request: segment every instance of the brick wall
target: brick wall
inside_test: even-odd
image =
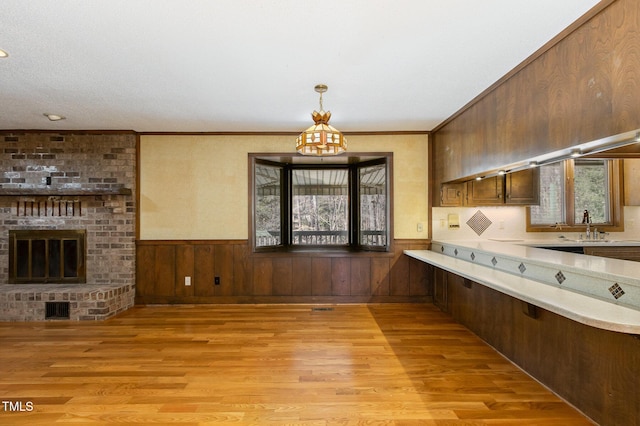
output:
[[[131,194],[135,194],[136,172],[136,135],[132,133],[114,134],[32,133],[0,132],[0,246],[0,284],[7,284],[9,275],[8,260],[8,231],[12,229],[87,229],[87,284],[135,284],[135,195],[119,195],[121,188],[131,189]]]

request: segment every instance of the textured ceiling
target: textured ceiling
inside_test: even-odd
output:
[[[0,129],[131,130],[143,132],[300,131],[311,124],[310,112],[318,107],[318,96],[312,88],[320,82],[330,86],[324,97],[324,109],[332,111],[332,125],[344,131],[366,131],[431,130],[526,58],[595,5],[596,0],[327,0],[323,1],[291,0],[254,1],[246,0],[3,0],[0,6],[0,48],[10,53],[8,58],[0,59]],[[68,117],[61,122],[49,122],[42,113],[54,113]]]

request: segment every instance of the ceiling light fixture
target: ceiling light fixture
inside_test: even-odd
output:
[[[66,119],[66,117],[60,115],[45,113],[43,115],[47,117],[50,121],[58,121]]]
[[[1,49],[0,50],[0,58],[5,58],[9,56],[7,52]]]
[[[313,110],[312,117],[315,124],[300,134],[296,140],[296,148],[297,152],[303,155],[324,156],[338,155],[346,151],[347,147],[347,142],[342,133],[328,124],[331,114],[328,110],[326,113],[323,109],[322,94],[327,91],[328,87],[323,84],[317,84],[314,89],[320,96],[319,102],[320,108],[320,112]]]

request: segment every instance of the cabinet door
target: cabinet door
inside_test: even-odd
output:
[[[479,180],[467,181],[467,197],[466,204],[470,206],[504,205],[503,195],[504,181],[503,176],[494,176]]]
[[[624,159],[624,205],[629,206],[640,206],[640,191],[636,191],[640,183],[640,159]]]
[[[617,246],[613,247],[595,246],[585,246],[583,250],[584,250],[584,254],[603,257],[619,259],[640,262],[640,254],[638,247],[632,246],[625,247]]]
[[[434,304],[440,308],[443,312],[448,312],[447,279],[448,275],[446,271],[436,267],[433,270],[434,300]]]
[[[521,171],[510,173],[505,176],[505,203],[513,205],[535,205],[539,204],[539,189],[540,173],[538,168],[532,168]]]
[[[463,205],[463,199],[465,183],[443,183],[441,186],[441,193],[440,206],[445,207],[454,207]]]

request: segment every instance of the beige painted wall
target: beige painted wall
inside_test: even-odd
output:
[[[271,152],[294,153],[295,137],[272,135],[147,135],[140,138],[140,238],[144,240],[207,239],[248,239],[248,153]],[[348,137],[349,151],[358,152],[394,152],[394,218],[395,238],[406,239],[427,238],[430,220],[428,209],[428,135],[359,135]],[[423,232],[417,232],[418,222],[423,224]]]

